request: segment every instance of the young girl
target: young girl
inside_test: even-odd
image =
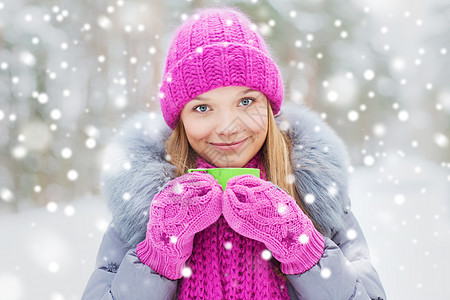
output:
[[[304,107],[286,103],[281,111],[283,85],[279,70],[271,58],[266,44],[247,17],[235,9],[201,9],[195,15],[180,26],[169,49],[160,95],[162,117],[146,113],[138,114],[125,126],[107,152],[103,177],[103,192],[108,201],[113,218],[100,246],[96,268],[85,289],[83,299],[384,299],[385,294],[378,276],[370,261],[368,248],[363,233],[350,209],[348,195],[345,147],[331,129],[314,113]],[[189,168],[235,167],[259,168],[261,176],[241,175],[230,179],[224,191],[215,178],[205,172],[187,173]]]

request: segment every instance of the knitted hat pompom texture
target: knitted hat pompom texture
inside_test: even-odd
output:
[[[267,45],[255,26],[246,15],[234,8],[205,8],[198,11],[178,28],[169,49],[159,95],[161,110],[165,121],[171,129],[175,128],[185,105],[194,98],[216,88],[228,86],[244,86],[261,92],[269,99],[274,115],[279,112],[283,98],[283,82],[278,68],[270,56]]]

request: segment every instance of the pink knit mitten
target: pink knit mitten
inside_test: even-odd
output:
[[[293,198],[277,186],[272,183],[251,175],[240,175],[229,180],[223,198],[223,214],[230,227],[238,233],[246,237],[263,242],[273,255],[280,263],[282,272],[286,274],[299,274],[308,270],[318,262],[324,251],[324,238],[315,228],[312,222],[301,209]]]
[[[155,196],[151,203],[146,238],[137,245],[136,252],[140,260],[158,273],[172,280],[178,279],[182,277],[181,271],[192,252],[194,235],[217,221],[222,211],[222,188],[217,181],[209,174],[195,172],[183,175],[168,182],[163,190]]]

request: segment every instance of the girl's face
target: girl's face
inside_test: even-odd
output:
[[[267,136],[268,124],[267,108],[268,102],[266,97],[261,92],[239,86],[228,86],[214,89],[200,95],[186,104],[181,113],[181,117],[190,146],[203,158],[217,167],[242,167],[260,150]]]

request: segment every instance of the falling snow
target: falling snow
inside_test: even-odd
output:
[[[320,273],[320,274],[323,279],[329,279],[331,277],[332,273],[330,269],[328,268],[323,268]]]
[[[224,248],[227,250],[231,250],[233,246],[232,243],[233,242],[226,241],[228,242],[224,242]]]
[[[277,212],[281,215],[287,214],[286,213],[288,209],[288,207],[283,203],[279,203],[277,206]]]
[[[272,252],[271,254],[270,250],[266,249],[262,251],[261,255],[262,259],[263,259],[267,261],[271,259],[272,257]]]
[[[306,194],[304,199],[307,204],[313,204],[315,200],[315,196],[312,194]]]
[[[192,276],[192,269],[189,267],[184,267],[181,272],[182,276],[186,278],[188,278]]]
[[[301,244],[307,244],[309,241],[309,237],[305,234],[301,234],[298,239]]]
[[[177,182],[172,188],[172,191],[176,194],[182,194],[184,190],[184,186],[181,184]]]
[[[175,24],[188,18],[193,11],[193,1],[165,2],[154,9],[152,2],[114,1],[107,4],[71,2],[54,5],[39,2],[2,0],[0,4],[0,31],[3,38],[0,50],[0,92],[4,96],[0,104],[0,235],[13,246],[0,248],[0,300],[41,299],[79,299],[85,284],[93,269],[97,249],[111,217],[98,191],[100,171],[134,170],[132,163],[116,145],[105,149],[114,133],[120,134],[119,125],[144,106],[153,120],[158,114],[158,102],[166,97],[159,91],[159,70],[165,54],[169,26],[153,23]],[[390,299],[448,299],[450,293],[444,289],[450,264],[446,258],[450,241],[450,136],[449,132],[450,98],[447,37],[450,33],[446,24],[449,7],[444,1],[436,0],[422,2],[357,0],[346,6],[347,14],[331,8],[326,1],[308,1],[288,5],[274,0],[268,9],[256,9],[263,1],[230,1],[238,5],[247,5],[255,22],[251,27],[269,40],[286,80],[286,99],[298,103],[306,102],[341,136],[350,151],[351,164],[348,168],[352,206],[369,243],[373,262],[380,275]],[[159,129],[136,123],[135,129],[148,134],[157,134]],[[307,205],[317,204],[316,196],[312,192],[303,196]],[[333,198],[341,192],[332,182],[326,189]],[[345,233],[349,240],[358,239],[357,230],[350,228]],[[322,279],[332,280],[332,270],[322,269]],[[336,150],[322,144],[317,150],[328,154]],[[260,253],[263,259],[270,260],[273,256],[268,249]],[[133,201],[131,191],[121,195],[123,201]],[[295,126],[281,121],[280,128],[287,130]],[[182,276],[190,277],[193,271],[186,266]],[[300,243],[308,243],[307,235],[296,237]],[[277,206],[279,214],[287,213],[287,206]],[[232,242],[226,242],[222,245],[227,251],[233,248]],[[183,193],[182,185],[172,187],[175,193]],[[317,135],[325,129],[318,126],[312,129]],[[291,174],[285,179],[293,184],[295,177]],[[195,51],[200,55],[206,50],[199,46]],[[178,237],[170,236],[168,240],[174,244]],[[233,26],[233,20],[226,20],[225,26]],[[172,83],[175,79],[168,75],[167,82]]]
[[[348,229],[346,233],[346,237],[350,240],[355,240],[353,239],[357,238],[357,231],[355,229],[351,228],[349,229]]]

